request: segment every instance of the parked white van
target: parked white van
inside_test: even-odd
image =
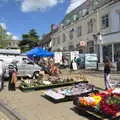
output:
[[[36,64],[26,56],[16,56],[13,60],[12,62],[16,62],[16,64],[18,69],[17,76],[20,77],[26,77],[33,78],[37,75],[38,75],[40,71],[42,68],[38,65]],[[9,74],[9,70],[7,65],[5,76],[6,77],[10,76],[9,75],[8,72]]]

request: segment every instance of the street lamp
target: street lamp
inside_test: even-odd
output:
[[[99,47],[100,59],[100,63],[104,62],[103,61],[103,47],[102,46],[103,42],[103,38],[101,33],[96,34],[98,35],[97,40],[98,42],[99,40]]]
[[[96,52],[98,55],[100,62],[101,64],[103,61],[103,47],[102,49],[103,39],[102,34],[100,32],[96,34],[93,34],[93,36],[95,40],[96,46]]]

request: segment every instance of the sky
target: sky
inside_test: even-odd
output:
[[[26,33],[31,29],[36,29],[36,30],[40,36],[49,32],[51,24],[58,24],[63,20],[64,16],[84,2],[86,0],[0,0],[0,24],[1,22],[4,27],[5,25],[3,24],[6,24],[8,32],[13,34],[15,39],[21,39],[22,34]]]

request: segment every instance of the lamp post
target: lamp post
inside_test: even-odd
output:
[[[100,59],[100,63],[104,62],[103,61],[103,47],[102,46],[103,42],[103,38],[101,33],[98,33],[98,37],[99,45],[99,49],[100,57],[99,55]]]

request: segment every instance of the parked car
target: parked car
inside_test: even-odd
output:
[[[40,66],[36,64],[31,60],[25,56],[21,56],[17,57],[14,59],[13,60],[10,64],[12,63],[12,64],[16,63],[18,71],[17,72],[17,76],[20,77],[24,77],[35,78],[39,73],[42,68],[41,66],[40,68]],[[9,75],[9,71],[8,67],[7,67],[5,75],[7,78]]]

